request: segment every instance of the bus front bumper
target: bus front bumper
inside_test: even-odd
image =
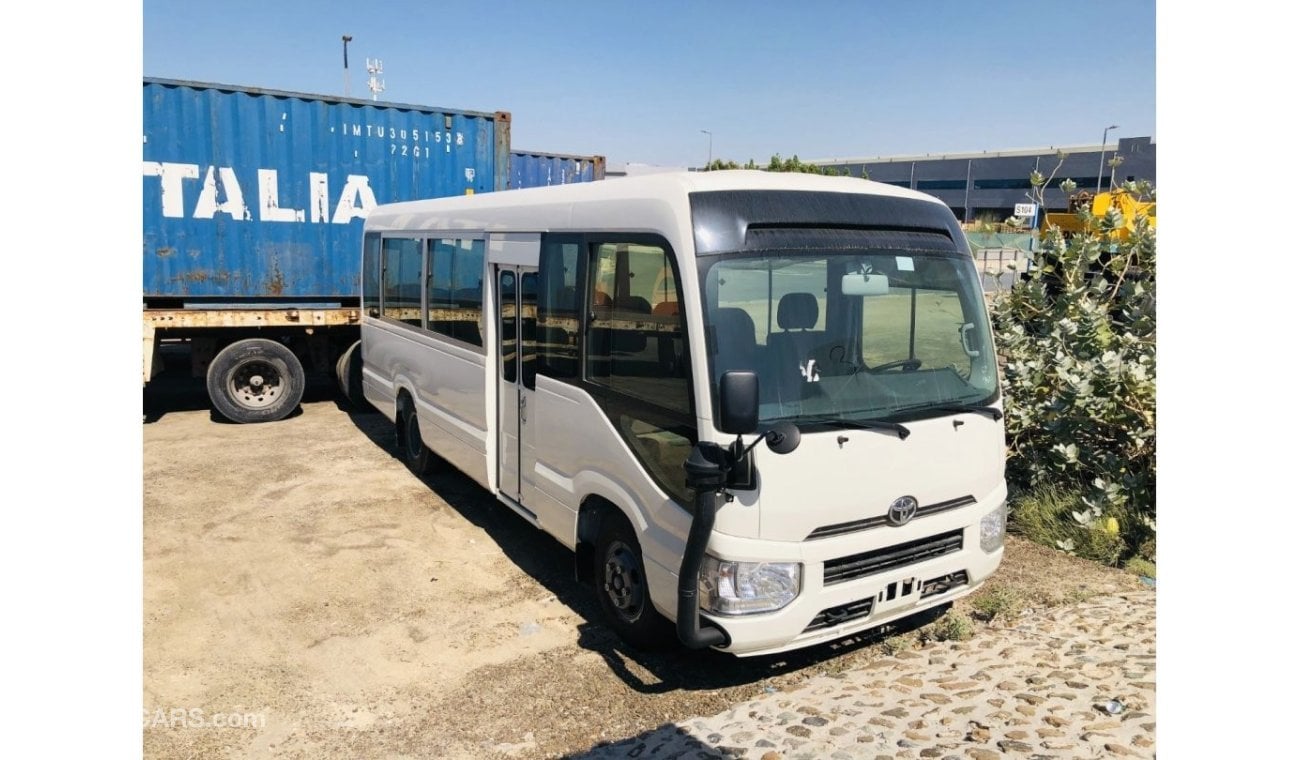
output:
[[[793,557],[791,543],[741,539],[714,533],[709,542],[708,553],[722,559],[786,561],[802,561],[802,587],[797,597],[785,607],[775,612],[741,615],[720,615],[700,610],[700,628],[716,627],[725,632],[725,643],[713,647],[740,656],[772,654],[847,638],[955,600],[974,592],[1002,561],[1003,547],[987,553],[980,547],[980,517],[989,508],[980,504],[926,524],[923,534],[910,531],[796,544],[798,554]],[[852,559],[868,554],[890,551],[900,546],[911,546],[920,560],[908,563],[906,554],[890,569],[854,574]]]

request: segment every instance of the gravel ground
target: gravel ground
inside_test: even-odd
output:
[[[1128,637],[1130,655],[1148,646],[1143,634],[1088,619],[1086,610],[1143,598],[1136,578],[1013,539],[991,589],[1013,594],[1019,609],[1013,625],[977,623],[966,650],[949,651],[950,643],[915,644],[916,632],[885,638],[887,631],[784,655],[745,659],[712,652],[647,654],[629,650],[602,624],[592,590],[572,580],[572,555],[497,503],[473,482],[453,472],[418,481],[394,458],[386,419],[338,405],[327,386],[313,388],[299,414],[280,422],[253,426],[220,424],[208,413],[200,382],[172,375],[158,379],[145,394],[144,465],[144,754],[150,757],[501,757],[618,756],[619,749],[681,727],[707,747],[747,747],[753,757],[767,731],[783,757],[822,750],[784,745],[785,740],[828,741],[834,730],[859,731],[880,710],[905,709],[890,731],[933,732],[914,749],[894,746],[880,755],[939,747],[975,720],[989,732],[988,751],[1016,751],[1023,740],[1038,753],[1071,755],[1039,748],[1038,726],[1015,727],[995,714],[1034,706],[1037,720],[1091,710],[1092,701],[1115,691],[1107,678],[1136,668],[1084,662],[1088,685],[1070,705],[1016,699],[1061,690],[1053,671],[1069,672],[1079,642],[1108,647],[1111,635]],[[979,682],[988,696],[951,697],[972,702],[1004,699],[958,716],[955,702],[926,708],[927,686],[903,694],[904,678],[938,683],[936,656],[961,665],[951,676]],[[980,660],[1012,647],[1042,661],[1032,673],[1001,673]],[[1141,753],[1136,734],[1083,737],[1072,722],[1066,732],[1083,749],[1112,744]],[[859,715],[837,713],[818,689],[856,685]],[[1026,627],[1094,625],[1054,649]],[[1154,687],[1120,691],[1127,716],[1153,710]],[[1048,684],[1031,683],[1007,697],[996,687],[1002,680],[1048,678]],[[737,722],[751,721],[751,743],[738,740]],[[231,716],[248,716],[247,725],[229,726]],[[825,727],[803,722],[821,716]]]
[[[689,719],[582,755],[586,758],[655,757],[734,757],[812,759],[965,757],[986,760],[1017,754],[1059,757],[1155,757],[1155,592],[1148,590],[1098,598],[1064,608],[1020,617],[1011,627],[990,628],[969,642],[930,643],[915,651],[905,651],[832,676],[816,676],[791,691],[771,693],[708,718]]]

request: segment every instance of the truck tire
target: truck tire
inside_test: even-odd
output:
[[[602,515],[594,552],[594,581],[599,602],[609,625],[623,640],[639,649],[649,651],[673,648],[678,642],[673,626],[657,611],[652,603],[641,550],[632,526],[621,512],[611,509]]]
[[[362,385],[362,361],[360,345],[360,341],[356,341],[343,352],[336,363],[336,376],[341,393],[345,400],[354,408],[363,409],[369,406],[364,396]]]
[[[283,419],[299,406],[305,387],[305,372],[296,354],[277,341],[258,338],[236,341],[219,352],[210,363],[207,375],[207,387],[210,399],[217,412],[230,421],[237,423],[267,422]]]

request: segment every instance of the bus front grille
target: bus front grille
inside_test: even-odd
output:
[[[960,551],[963,546],[963,531],[959,529],[939,535],[928,537],[880,549],[826,561],[824,565],[823,583],[828,586],[869,576]]]
[[[887,517],[883,515],[854,521],[823,526],[815,529],[804,540],[814,540],[838,536],[888,525]],[[913,519],[937,514],[977,503],[973,496],[967,495],[950,500],[920,507],[917,511]]]
[[[805,633],[830,627],[867,617],[872,613],[875,597],[865,599],[827,609],[818,613],[803,631]]]
[[[946,592],[954,588],[967,585],[969,581],[967,572],[963,570],[926,581],[922,584],[921,598],[923,599]]]

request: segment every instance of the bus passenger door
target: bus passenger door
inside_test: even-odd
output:
[[[531,475],[536,463],[536,456],[530,406],[533,402],[536,352],[535,345],[536,302],[538,274],[535,267],[497,265],[496,272],[499,303],[498,356],[498,416],[500,432],[498,436],[498,480],[500,492],[536,519],[536,508],[531,497]]]

